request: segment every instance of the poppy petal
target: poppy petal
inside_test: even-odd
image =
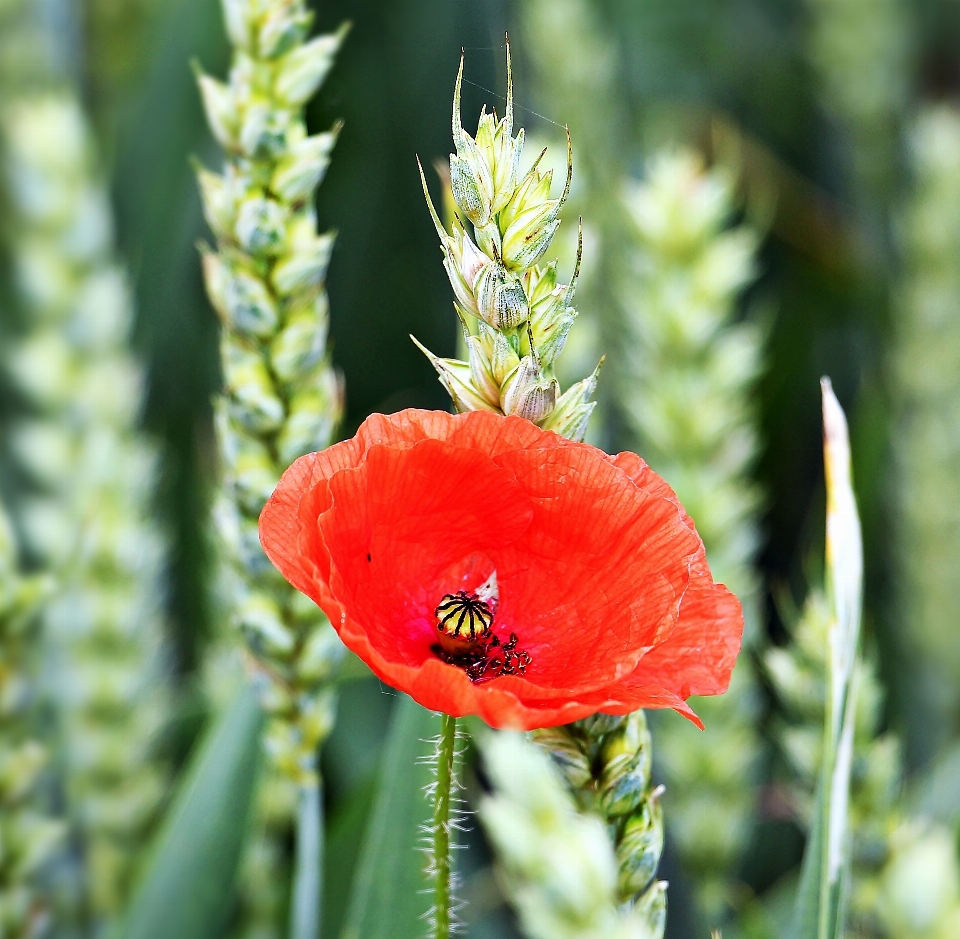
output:
[[[679,519],[674,505],[625,485],[622,472],[597,456],[594,448],[574,447],[544,451],[520,450],[497,457],[498,465],[509,466],[531,500],[536,515],[524,535],[504,552],[500,615],[505,627],[516,631],[535,660],[530,679],[550,689],[551,696],[558,685],[574,692],[600,687],[629,673],[643,653],[672,628],[689,576],[689,562],[700,542]]]
[[[699,536],[670,487],[633,453],[610,457],[590,445],[570,441],[519,418],[478,411],[465,414],[408,410],[395,415],[371,415],[352,440],[299,459],[284,475],[260,518],[263,549],[289,581],[321,605],[344,641],[381,679],[408,693],[426,707],[457,715],[477,714],[493,726],[530,729],[568,722],[601,710],[621,714],[642,707],[672,707],[699,723],[685,701],[689,695],[720,693],[727,685],[743,627],[739,604],[726,589],[713,583]],[[495,573],[497,591],[489,596],[489,630],[453,654],[438,644],[437,605],[457,591],[479,603],[474,592]],[[509,667],[505,652],[512,648],[529,656]],[[482,671],[467,672],[467,662],[479,662]]]
[[[443,595],[462,588],[454,573],[446,582],[444,576],[478,555],[495,555],[503,541],[514,541],[530,523],[532,512],[516,479],[479,450],[456,447],[437,439],[422,439],[402,450],[382,445],[371,447],[360,466],[338,473],[329,483],[332,504],[318,522],[331,562],[330,586],[333,594],[349,609],[351,618],[363,626],[374,652],[388,660],[392,657],[409,664],[421,665],[428,656],[437,631],[433,613]]]

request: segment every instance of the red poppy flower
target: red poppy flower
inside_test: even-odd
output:
[[[739,601],[711,578],[700,537],[669,486],[633,453],[611,457],[589,445],[570,441],[520,418],[479,411],[462,414],[411,410],[367,418],[354,438],[298,460],[287,470],[260,517],[260,537],[267,555],[291,583],[320,605],[343,640],[383,681],[407,693],[425,707],[458,716],[476,714],[495,727],[530,729],[570,722],[597,712],[626,713],[644,707],[673,707],[699,724],[685,699],[725,692],[739,647],[743,624]]]

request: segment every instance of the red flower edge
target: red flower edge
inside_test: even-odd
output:
[[[345,643],[383,680],[426,707],[458,716],[475,713],[492,726],[526,730],[566,723],[599,712],[622,714],[642,708],[672,707],[702,727],[686,698],[725,692],[740,645],[743,623],[739,601],[724,587],[713,582],[697,530],[670,487],[635,454],[608,455],[590,445],[570,441],[522,419],[478,411],[453,416],[445,412],[408,410],[368,418],[353,438],[297,460],[283,476],[259,519],[263,550],[288,581],[322,608]],[[438,648],[437,606],[460,591],[472,597],[495,571],[498,596],[491,604],[497,656],[512,637],[530,661],[520,674],[487,670],[477,681]]]

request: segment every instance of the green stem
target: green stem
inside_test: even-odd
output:
[[[433,939],[450,939],[450,892],[451,880],[450,813],[453,783],[456,733],[456,718],[443,713],[441,717],[441,730],[437,753],[437,783],[435,795],[433,820],[435,885],[434,910],[435,925]]]
[[[295,869],[291,902],[290,939],[319,939],[321,919],[323,878],[322,872],[323,858],[323,831],[322,784],[318,778],[317,783],[303,786],[300,791],[296,836]]]

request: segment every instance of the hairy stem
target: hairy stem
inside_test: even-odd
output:
[[[322,907],[323,863],[323,834],[322,783],[319,779],[303,786],[300,791],[296,836],[295,868],[291,908],[290,939],[319,939]]]
[[[434,798],[433,831],[434,841],[433,848],[435,885],[434,889],[435,921],[433,939],[449,939],[450,933],[451,856],[450,843],[450,813],[453,783],[456,733],[456,718],[444,713],[441,717],[441,730],[437,752],[437,784]]]

